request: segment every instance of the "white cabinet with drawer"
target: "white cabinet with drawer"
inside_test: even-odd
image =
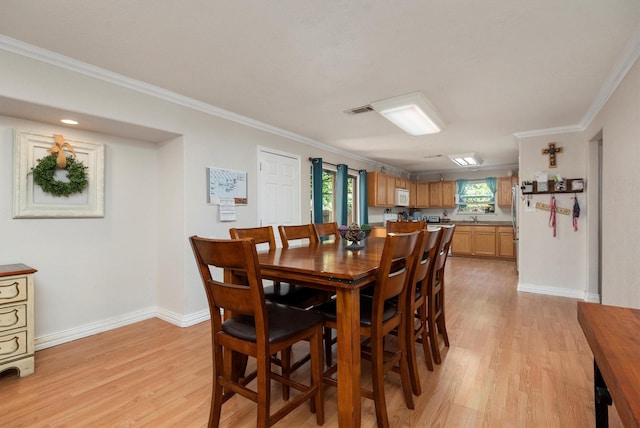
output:
[[[11,265],[0,265],[0,372],[10,369],[17,369],[20,377],[31,375],[34,371],[34,274],[36,270],[23,264],[13,264]]]

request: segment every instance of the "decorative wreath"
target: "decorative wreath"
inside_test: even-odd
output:
[[[86,171],[87,167],[82,162],[77,160],[70,156],[66,158],[66,167],[62,168],[58,167],[56,154],[53,154],[38,160],[37,165],[30,170],[33,175],[34,182],[40,186],[44,192],[49,193],[55,196],[63,196],[67,197],[72,194],[82,192],[88,185],[88,181]],[[54,174],[57,169],[65,169],[68,173],[68,182],[59,181],[54,178]]]

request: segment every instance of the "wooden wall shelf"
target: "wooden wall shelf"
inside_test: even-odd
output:
[[[555,193],[560,194],[583,193],[585,185],[584,183],[584,179],[580,178],[574,179],[566,179],[566,190],[555,190],[555,183],[552,179],[548,181],[548,190],[542,191],[538,191],[536,181],[533,182],[533,191],[523,191],[522,194],[524,195],[539,194],[553,194]],[[582,182],[582,188],[572,190],[573,183],[577,181]]]

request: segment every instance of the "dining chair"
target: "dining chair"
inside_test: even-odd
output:
[[[387,231],[385,227],[373,227],[371,230],[369,237],[386,237],[387,233]]]
[[[273,425],[307,400],[311,401],[311,408],[316,414],[316,423],[321,426],[324,422],[324,413],[322,371],[322,327],[323,317],[319,313],[267,302],[264,295],[255,242],[251,239],[233,239],[229,240],[207,239],[191,235],[190,240],[207,297],[211,319],[213,374],[212,397],[208,427],[217,427],[220,421],[222,404],[237,393],[257,403],[257,427],[265,427]],[[271,356],[303,340],[311,342],[311,379],[307,385],[271,371]],[[277,411],[271,413],[271,383],[272,379],[301,392]],[[225,283],[212,278],[211,268],[231,269],[246,273],[247,286]],[[243,378],[232,372],[232,358],[237,358],[239,353],[256,359],[256,371]],[[221,310],[230,311],[232,315],[222,322]],[[256,390],[248,388],[247,384],[257,378]]]
[[[429,343],[428,331],[427,302],[428,283],[433,277],[433,271],[443,229],[439,229],[421,232],[423,236],[422,242],[416,245],[416,254],[414,262],[415,267],[409,280],[410,285],[407,294],[407,329],[409,370],[414,394],[420,395],[421,391],[415,346],[415,342],[422,344],[425,361],[428,370],[433,372],[434,368]]]
[[[313,245],[319,242],[318,236],[313,224],[305,224],[301,225],[281,225],[277,227],[282,241],[283,248],[288,248],[292,241],[298,241],[307,240],[309,245]]]
[[[331,238],[336,241],[340,239],[340,234],[338,230],[338,225],[335,221],[330,223],[314,223],[313,225],[317,235],[319,239],[326,238]]]
[[[405,233],[412,232],[418,230],[425,229],[425,222],[423,221],[410,222],[406,221],[405,222],[391,221],[387,221],[387,225],[386,225],[388,233]]]
[[[271,284],[264,286],[264,294],[266,299],[271,302],[303,309],[307,309],[322,303],[331,298],[331,294],[325,291],[297,285],[276,281]],[[271,226],[262,226],[264,227],[244,228],[231,228],[229,232],[232,239],[252,238],[256,244],[267,244],[269,250],[275,250],[276,246],[275,235]],[[282,373],[285,377],[310,360],[311,355],[307,353],[295,360],[291,349],[284,349],[280,354],[280,359],[275,354],[272,358],[272,362],[281,367]],[[290,389],[285,385],[282,390],[283,400],[288,400]]]
[[[413,265],[414,249],[419,237],[419,231],[406,234],[388,234],[385,240],[375,284],[373,297],[362,296],[360,300],[360,335],[366,337],[371,347],[373,390],[361,389],[361,395],[374,401],[378,426],[385,427],[389,426],[384,389],[384,377],[386,372],[399,365],[401,382],[406,405],[411,410],[414,406],[407,356],[407,339],[406,328],[403,329],[406,306],[394,304],[389,300],[397,296],[399,302],[406,302],[407,284]],[[324,328],[337,329],[337,302],[333,300],[315,308],[325,316]],[[398,347],[393,351],[384,351],[384,337],[394,329],[398,329]],[[325,383],[336,386],[337,382],[332,376],[337,370],[337,365],[333,365],[323,373]],[[363,351],[363,356],[370,352]]]
[[[438,333],[442,335],[445,346],[449,347],[449,337],[446,329],[445,314],[445,267],[451,243],[455,230],[455,225],[443,227],[442,235],[432,275],[432,279],[428,282],[427,304],[428,333],[430,341],[433,359],[436,364],[441,364],[441,357]]]

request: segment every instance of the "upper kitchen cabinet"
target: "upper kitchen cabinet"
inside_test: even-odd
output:
[[[512,187],[518,184],[518,177],[499,177],[497,184],[497,202],[498,206],[510,206],[512,202]]]
[[[455,199],[455,188],[456,184],[455,181],[438,181],[429,183],[429,208],[456,208]]]
[[[429,208],[429,182],[415,182],[416,188],[416,207],[421,208]]]
[[[421,207],[417,204],[417,183],[412,181],[408,181],[408,187],[410,194],[410,207],[415,208]]]
[[[368,206],[385,207],[391,207],[395,205],[395,199],[396,177],[377,172],[368,172],[367,175]]]

